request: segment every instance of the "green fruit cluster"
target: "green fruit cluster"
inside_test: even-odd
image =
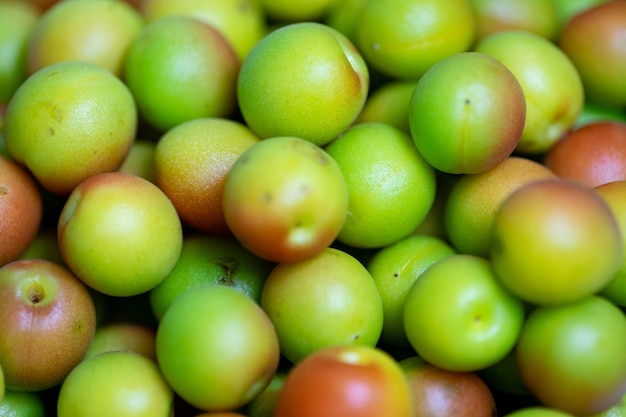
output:
[[[306,0],[0,0],[0,416],[241,417],[447,417],[604,417],[626,414],[626,0]]]

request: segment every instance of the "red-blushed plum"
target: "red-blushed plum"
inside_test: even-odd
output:
[[[86,359],[76,366],[63,382],[58,395],[57,408],[57,417],[102,417],[107,416],[130,417],[169,417],[173,415],[174,394],[164,378],[156,362],[138,353],[125,351],[104,352]]]
[[[415,1],[397,0],[371,0],[364,3],[361,9],[355,15],[356,22],[354,30],[355,43],[370,66],[385,75],[393,79],[406,79],[417,80],[434,64],[454,54],[468,50],[472,45],[475,35],[475,22],[469,2],[465,0],[454,0],[443,2],[435,0],[419,0]]]
[[[173,15],[163,17],[146,24],[130,45],[125,58],[122,74],[124,81],[134,96],[141,119],[159,131],[165,131],[183,122],[203,117],[226,117],[232,115],[236,107],[236,79],[241,64],[231,45],[220,31],[210,24],[187,15]]]
[[[436,192],[436,177],[434,168],[420,155],[410,135],[384,122],[369,122],[356,125],[350,128],[338,138],[325,147],[326,152],[338,163],[346,182],[348,193],[348,209],[345,221],[337,239],[343,243],[352,247],[367,248],[380,248],[394,243],[410,235],[425,218],[433,204]]]
[[[110,71],[119,77],[122,72],[123,64],[128,47],[140,32],[144,24],[143,18],[138,10],[123,1],[95,0],[89,3],[73,0],[66,0],[42,14],[34,26],[28,42],[27,51],[27,74],[32,74],[49,65],[65,61],[81,61],[93,63]]]
[[[536,180],[555,177],[554,173],[544,165],[531,159],[518,156],[510,156],[490,170],[476,174],[468,174],[460,177],[450,188],[442,208],[444,228],[448,239],[454,248],[460,252],[479,256],[488,257],[491,247],[493,221],[495,213],[506,198],[515,190],[521,186]]]
[[[245,121],[252,131],[262,138],[281,136],[296,136],[321,146],[330,142],[350,126],[361,111],[367,97],[369,85],[369,70],[361,55],[348,38],[338,31],[324,24],[313,22],[300,22],[285,25],[269,33],[254,46],[242,64],[237,83],[237,97],[240,110]]]
[[[180,220],[172,203],[156,185],[138,176],[117,172],[110,172],[92,176],[79,184],[71,193],[64,205],[58,220],[57,236],[62,257],[73,273],[90,287],[104,294],[115,296],[133,296],[150,290],[164,280],[176,264],[182,249],[182,228]]]
[[[424,271],[411,287],[404,303],[404,324],[406,334],[417,355],[431,364],[450,371],[472,372],[486,368],[500,361],[514,348],[524,322],[524,307],[522,302],[499,283],[493,272],[491,262],[487,259],[467,254],[455,254],[442,259]]]
[[[149,297],[151,309],[157,319],[161,318],[167,309],[179,295],[192,288],[210,284],[222,285],[234,288],[245,294],[259,304],[263,285],[274,264],[256,256],[246,249],[232,236],[216,236],[188,233],[184,237],[181,253],[175,266],[163,281],[150,291]]]
[[[537,0],[469,0],[476,20],[476,43],[493,33],[510,30],[523,30],[537,35],[551,41],[556,38],[560,25],[557,13],[557,9],[553,1]]]
[[[7,103],[19,86],[27,77],[25,70],[26,62],[26,55],[24,52],[27,46],[29,37],[33,27],[39,18],[40,12],[35,6],[27,2],[15,1],[4,1],[0,3],[0,53],[3,58],[0,62],[0,103]]]
[[[96,326],[95,307],[87,288],[65,268],[49,261],[33,259],[14,261],[0,268],[0,323],[0,360],[4,375],[7,389],[19,391],[39,391],[57,386],[84,357],[93,338]]]
[[[260,140],[247,126],[233,120],[222,118],[197,118],[180,124],[165,132],[158,140],[154,154],[155,176],[155,183],[170,198],[183,222],[197,230],[212,234],[226,235],[230,233],[224,217],[222,199],[225,180],[232,166],[240,155],[251,146]]]
[[[45,189],[57,194],[67,195],[82,181],[95,174],[116,170],[126,157],[134,140],[138,119],[134,99],[127,85],[109,71],[94,64],[77,61],[66,61],[47,66],[29,77],[14,94],[7,108],[5,118],[4,133],[6,146],[11,156],[29,169]]]
[[[567,303],[585,298],[599,291],[608,284],[618,271],[623,261],[622,239],[617,220],[609,206],[595,190],[571,180],[555,178],[534,181],[515,190],[501,205],[495,215],[490,256],[497,279],[509,290],[528,303],[542,305]]]
[[[558,176],[578,181],[590,187],[596,187],[609,182],[626,180],[626,122],[614,121],[599,121],[581,127],[572,131],[560,140],[545,154],[543,163]]]
[[[410,344],[406,336],[403,319],[404,303],[410,288],[423,272],[440,260],[457,252],[443,239],[432,236],[416,234],[380,249],[370,258],[366,265],[379,291],[383,304],[383,326],[380,341],[390,346],[410,348]]]
[[[248,417],[274,417],[276,400],[286,378],[286,371],[279,369],[277,373],[276,373],[267,387],[247,404],[244,409],[244,411]]]
[[[626,105],[626,80],[623,75],[626,71],[626,45],[623,41],[626,31],[626,3],[622,1],[607,1],[588,8],[570,19],[563,28],[557,43],[558,47],[570,58],[580,74],[585,90],[586,98],[591,102],[622,108]]]
[[[155,344],[156,336],[156,330],[146,324],[128,321],[126,322],[113,322],[98,325],[90,345],[86,353],[85,359],[103,353],[111,351],[129,351],[144,355],[148,358],[156,361],[156,348]]]
[[[139,9],[148,23],[163,17],[173,15],[185,15],[193,17],[211,25],[220,31],[229,42],[235,51],[240,61],[244,59],[252,48],[267,32],[267,24],[263,10],[258,0],[241,0],[233,1],[211,0],[139,0]]]
[[[596,187],[599,194],[609,206],[616,218],[622,240],[622,262],[618,271],[615,275],[605,287],[601,289],[600,294],[619,306],[626,307],[626,180],[607,183]]]
[[[626,316],[618,307],[604,298],[597,296],[591,296],[578,301],[552,306],[541,306],[531,311],[527,318],[516,347],[517,361],[521,377],[531,393],[543,404],[576,415],[590,415],[601,412],[619,402],[626,391]]]
[[[228,173],[224,187],[223,208],[226,222],[231,232],[246,248],[259,257],[275,262],[297,262],[319,254],[335,240],[344,224],[348,208],[348,192],[344,176],[336,161],[318,146],[304,139],[284,136],[265,139],[253,145],[241,154]]]
[[[428,363],[418,356],[413,356],[400,361],[399,364],[408,379],[413,401],[413,417],[495,417],[497,413],[497,407],[492,392],[482,379],[474,372],[460,372],[448,371]]]
[[[569,413],[556,409],[547,407],[537,406],[532,406],[519,409],[505,415],[504,417],[576,417]]]
[[[370,346],[339,345],[327,347],[309,355],[301,362],[291,368],[277,397],[274,417],[378,417],[382,416],[413,417],[411,395],[406,377],[395,359],[383,350]]]
[[[520,30],[495,33],[485,38],[474,47],[475,51],[487,54],[495,58],[507,67],[514,75],[521,85],[526,103],[526,117],[523,132],[515,151],[522,154],[542,154],[571,129],[582,111],[585,99],[583,85],[577,69],[566,55],[551,41],[536,34]]]
[[[410,102],[409,117],[411,135],[422,156],[436,169],[451,174],[474,174],[489,170],[511,155],[518,144],[524,128],[526,113],[526,102],[521,85],[509,69],[493,57],[479,52],[462,52],[441,60],[432,66],[418,81]]]
[[[46,410],[44,402],[39,392],[17,391],[7,390],[4,398],[0,403],[0,416],[13,417],[46,417]]]
[[[292,363],[297,363],[314,352],[326,347],[336,345],[360,345],[375,346],[379,340],[383,323],[383,306],[380,294],[369,272],[356,258],[346,252],[333,248],[327,248],[318,255],[303,261],[278,264],[270,273],[265,283],[261,297],[261,305],[274,325],[280,342],[281,354]]]
[[[280,357],[279,344],[275,330],[267,315],[252,299],[233,288],[217,285],[207,285],[191,289],[178,297],[161,318],[157,329],[156,348],[158,363],[168,383],[181,398],[194,407],[207,411],[233,411],[247,404],[267,387],[276,373]]]
[[[26,251],[38,236],[43,214],[43,200],[37,183],[28,170],[7,157],[0,155],[0,266],[17,259]]]

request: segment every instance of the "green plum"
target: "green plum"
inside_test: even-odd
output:
[[[361,110],[366,100],[369,86],[369,70],[359,52],[345,35],[327,25],[313,22],[299,22],[280,27],[267,35],[256,44],[242,64],[238,79],[237,92],[239,106],[244,119],[253,132],[263,138],[278,136],[296,136],[321,146],[330,142],[351,125]]]

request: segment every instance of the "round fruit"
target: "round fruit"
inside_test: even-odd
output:
[[[140,177],[118,172],[111,172],[92,176],[78,185],[67,199],[59,217],[57,233],[60,251],[66,264],[82,281],[95,290],[111,296],[133,296],[149,291],[166,278],[177,262],[182,248],[182,227],[175,209],[165,194],[154,184]]]
[[[329,346],[340,345],[359,345],[376,346],[380,337],[383,320],[383,306],[377,287],[368,271],[357,259],[345,252],[332,248],[328,248],[318,255],[304,261],[278,264],[270,273],[265,283],[261,297],[261,305],[274,324],[280,342],[281,354],[292,363],[297,363],[312,353]]]
[[[226,222],[231,232],[246,248],[259,257],[275,262],[297,262],[319,254],[335,240],[344,224],[348,208],[348,192],[344,176],[336,161],[321,148],[306,140],[295,137],[275,137],[262,140],[244,151],[231,168],[225,182],[223,196],[223,209]]]
[[[474,41],[475,31],[475,22],[469,2],[465,0],[438,1],[434,0],[370,0],[365,3],[359,12],[354,34],[355,42],[368,64],[382,73],[395,79],[408,79],[417,80],[434,64],[457,53],[467,51]]]
[[[558,176],[578,181],[590,187],[596,187],[610,182],[626,180],[626,122],[610,121],[600,121],[580,127],[568,134],[556,143],[545,155],[544,164]]]
[[[240,155],[260,139],[244,125],[232,120],[220,118],[199,118],[179,124],[168,131],[157,142],[154,158],[155,172],[155,182],[172,201],[182,221],[197,230],[213,234],[225,235],[230,233],[223,212],[222,197],[226,178],[232,166]]]
[[[399,364],[408,379],[413,401],[413,417],[493,417],[497,415],[496,404],[494,397],[489,388],[481,378],[475,372],[460,372],[448,371],[428,363],[418,356],[412,356],[400,361]]]
[[[494,271],[504,286],[523,300],[535,304],[556,304],[572,302],[592,295],[607,285],[620,268],[623,258],[622,240],[617,221],[608,205],[595,190],[575,182],[561,179],[546,179],[532,182],[517,189],[501,205],[494,219],[491,253]]]
[[[626,358],[623,353],[626,349],[626,317],[620,309],[606,299],[596,296],[591,296],[578,301],[556,306],[545,306],[534,309],[527,318],[516,348],[517,361],[521,376],[525,384],[537,399],[545,405],[576,415],[589,415],[600,412],[614,405],[620,401],[626,389]]]
[[[7,150],[16,161],[25,165],[34,175],[44,188],[55,193],[66,195],[83,180],[95,174],[116,170],[124,160],[134,140],[137,126],[137,115],[133,96],[124,83],[109,71],[93,64],[76,61],[68,61],[47,66],[28,78],[15,93],[7,108],[4,130]]]
[[[289,417],[293,416],[306,417],[332,416],[353,417],[379,417],[385,415],[397,417],[411,417],[411,396],[406,378],[397,362],[385,352],[370,346],[331,346],[311,354],[290,370],[278,395],[274,417]]]
[[[0,320],[3,324],[0,328],[0,359],[7,389],[19,391],[39,391],[53,387],[60,383],[76,365],[82,361],[88,349],[94,335],[96,325],[95,308],[90,294],[82,283],[65,268],[45,260],[32,259],[14,261],[0,268]]]
[[[327,152],[338,164],[346,181],[348,192],[348,213],[344,224],[337,238],[341,242],[353,247],[374,248],[386,246],[410,235],[425,218],[434,202],[436,186],[435,170],[421,156],[409,135],[388,124],[377,122],[359,124],[352,127],[325,148]]]
[[[521,86],[510,70],[497,60],[485,54],[474,52],[463,52],[439,61],[429,69],[417,83],[410,103],[409,116],[411,135],[420,153],[432,166],[441,171],[454,174],[473,174],[486,171],[494,167],[510,155],[517,146],[524,127],[526,112],[526,103]]]
[[[57,416],[62,417],[101,417],[114,415],[121,417],[167,417],[172,415],[174,394],[163,377],[158,366],[154,361],[134,352],[115,351],[100,354],[87,359],[77,365],[63,382],[58,395],[57,406]]]
[[[172,304],[160,321],[157,332],[156,349],[159,366],[169,384],[180,397],[193,406],[205,411],[216,411],[233,410],[244,405],[259,394],[269,384],[277,369],[280,355],[278,341],[272,324],[264,312],[252,299],[232,288],[216,285],[208,285],[189,290]]]
[[[43,204],[41,195],[37,184],[28,171],[7,157],[0,156],[0,266],[17,259],[27,250],[37,237],[42,220],[43,212]]]
[[[521,301],[512,295],[499,283],[492,270],[491,263],[485,259],[471,255],[457,254],[442,259],[423,272],[410,289],[404,304],[404,325],[407,336],[417,355],[433,365],[452,371],[476,371],[492,365],[503,359],[514,347],[522,327],[524,319],[524,307]]]
[[[245,121],[252,131],[263,138],[279,136],[296,136],[322,146],[333,140],[353,123],[365,103],[369,86],[369,71],[359,52],[343,34],[326,25],[313,22],[300,22],[286,25],[268,34],[254,46],[243,63],[238,77],[237,94],[239,107]]]
[[[175,15],[157,19],[146,25],[132,43],[125,58],[123,74],[125,81],[135,97],[140,114],[146,122],[160,131],[165,131],[183,122],[202,117],[224,117],[232,114],[236,106],[236,80],[240,63],[231,45],[219,31],[212,26],[192,17]]]

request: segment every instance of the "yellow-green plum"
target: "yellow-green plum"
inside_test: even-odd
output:
[[[139,139],[134,141],[126,157],[118,169],[118,171],[138,176],[154,183],[154,178],[155,164],[154,160],[155,156],[156,143],[153,141],[143,139]]]
[[[342,1],[335,1],[330,7],[323,21],[326,24],[341,32],[353,42],[355,41],[355,34],[356,26],[359,20],[360,12],[368,0],[344,0]]]
[[[495,215],[490,255],[495,273],[505,287],[527,302],[540,305],[554,305],[572,302],[586,298],[604,288],[617,273],[623,262],[622,238],[617,220],[609,206],[595,190],[571,180],[555,178],[534,181],[517,189],[506,198]]]
[[[140,115],[151,126],[160,131],[165,131],[183,122],[202,117],[224,117],[232,115],[236,107],[236,81],[240,63],[235,51],[223,34],[210,24],[187,15],[173,15],[161,17],[145,25],[129,47],[124,61],[123,76],[125,82],[135,98]]]
[[[445,200],[443,210],[443,221],[446,235],[453,246],[458,252],[487,257],[489,256],[492,238],[491,231],[493,226],[494,216],[502,202],[516,189],[534,180],[557,177],[554,173],[544,165],[531,159],[515,156],[510,156],[493,168],[481,173],[463,175],[452,185]]]
[[[261,305],[275,326],[280,343],[281,354],[292,363],[297,363],[313,352],[332,345],[362,345],[375,346],[378,342],[382,330],[383,318],[383,307],[381,297],[370,273],[358,260],[346,252],[333,248],[328,248],[316,256],[300,262],[280,263],[271,271],[265,283],[261,297]]]
[[[282,387],[283,387],[287,372],[279,370],[274,376],[271,381],[264,390],[251,400],[245,407],[245,412],[248,417],[274,417],[276,401]]]
[[[246,248],[259,257],[275,262],[294,262],[306,259],[320,253],[334,241],[344,224],[348,208],[348,192],[345,179],[338,164],[326,151],[307,140],[296,137],[274,137],[262,140],[254,144],[241,154],[228,173],[224,187],[223,202],[225,220],[231,232]]]
[[[484,39],[475,46],[474,50],[494,57],[506,66],[515,76],[522,88],[526,102],[526,118],[523,132],[516,149],[519,153],[532,154],[540,154],[545,152],[558,140],[571,129],[582,111],[585,99],[585,93],[579,72],[567,55],[552,42],[536,34],[519,30],[511,30],[492,34]]]
[[[506,414],[504,417],[574,417],[572,414],[553,408],[541,406],[529,406],[518,409]]]
[[[429,0],[371,0],[366,2],[359,12],[355,29],[355,43],[370,66],[391,78],[417,80],[433,65],[443,59],[461,52],[467,51],[473,43],[475,35],[475,20],[468,0],[451,0],[447,1]]]
[[[411,135],[422,156],[436,169],[451,174],[474,174],[486,171],[496,166],[511,154],[518,145],[524,126],[526,114],[526,102],[521,85],[511,71],[503,64],[491,56],[477,52],[462,52],[441,60],[431,67],[417,82],[410,102],[409,117]]]
[[[597,296],[589,296],[578,301],[552,306],[540,306],[529,313],[516,346],[517,365],[523,381],[533,395],[541,404],[578,416],[590,416],[604,411],[620,402],[626,391],[626,357],[622,354],[626,348],[626,317],[621,309],[603,297]]]
[[[563,28],[572,18],[581,13],[600,4],[605,3],[611,0],[552,0],[557,12],[557,16],[559,25],[559,34]]]
[[[419,276],[432,265],[441,260],[456,253],[454,249],[445,241],[436,237],[424,235],[413,235],[378,250],[367,263],[366,266],[378,288],[383,304],[383,326],[380,341],[390,346],[405,348],[411,346],[406,336],[403,318],[405,300],[410,289]]]
[[[404,314],[403,318],[406,335],[418,356],[431,364],[450,371],[471,372],[480,370],[493,365],[503,359],[515,346],[524,323],[524,306],[521,300],[510,293],[496,278],[490,261],[484,258],[465,254],[456,254],[443,258],[424,271],[411,287],[404,302]]]
[[[94,335],[96,325],[95,306],[86,286],[64,267],[46,260],[32,259],[13,261],[0,268],[0,320],[3,324],[0,328],[0,359],[7,389],[18,391],[41,391],[58,385],[85,356]]]
[[[62,417],[101,417],[114,415],[121,417],[168,417],[173,415],[174,394],[164,378],[156,362],[138,353],[125,351],[114,351],[102,353],[86,359],[74,368],[61,385],[57,402],[57,416]]]
[[[259,0],[237,0],[233,1],[213,0],[142,0],[139,5],[139,9],[148,23],[162,17],[176,15],[191,16],[211,25],[220,31],[233,47],[240,61],[244,59],[252,48],[266,33],[267,25],[263,9],[260,4]]]
[[[83,180],[95,174],[116,170],[126,157],[135,137],[138,118],[134,98],[127,86],[109,71],[94,64],[77,61],[67,61],[47,66],[29,77],[15,93],[7,108],[4,128],[6,147],[13,158],[27,167],[42,185],[46,189],[55,193],[66,195]]]
[[[151,308],[156,318],[160,319],[177,297],[192,288],[211,284],[228,286],[236,289],[245,294],[259,304],[260,300],[263,284],[274,264],[255,255],[246,249],[233,236],[216,236],[201,234],[188,234],[184,237],[181,253],[175,266],[163,281],[150,291],[149,295]]]
[[[238,103],[243,117],[250,128],[262,138],[277,136],[296,136],[321,146],[327,144],[349,127],[358,115],[366,101],[369,85],[369,71],[359,52],[345,35],[327,25],[313,22],[299,22],[286,25],[271,32],[256,44],[242,64],[238,79],[237,90]]]
[[[557,43],[558,47],[570,58],[580,75],[588,101],[615,107],[622,108],[626,105],[626,79],[622,76],[626,70],[626,44],[622,41],[626,28],[626,3],[622,1],[608,1],[589,8],[570,19],[564,26]]]
[[[30,3],[19,1],[2,1],[0,6],[0,103],[6,104],[20,85],[27,78],[26,67],[26,55],[28,40],[31,32],[40,15],[40,11]]]
[[[280,357],[279,344],[274,327],[265,312],[252,299],[233,288],[217,285],[208,285],[192,289],[181,295],[170,307],[160,321],[157,329],[156,348],[158,363],[168,383],[177,394],[190,405],[205,411],[232,411],[248,403],[267,387],[276,373]]]
[[[338,164],[346,181],[349,202],[346,220],[337,238],[340,242],[354,247],[367,248],[382,247],[396,242],[410,235],[425,218],[434,202],[436,190],[435,170],[421,155],[409,135],[388,124],[380,122],[361,123],[352,127],[325,148],[328,153]]]
[[[173,204],[156,185],[138,176],[117,172],[110,172],[93,176],[82,182],[72,191],[65,204],[59,217],[57,234],[61,253],[66,264],[82,281],[95,290],[111,296],[133,296],[150,290],[164,280],[176,264],[182,248],[182,226]]]

